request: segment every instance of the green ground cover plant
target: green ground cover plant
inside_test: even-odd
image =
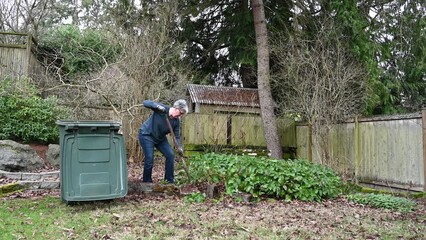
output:
[[[383,208],[405,212],[412,211],[416,208],[416,203],[411,200],[406,198],[393,196],[388,194],[375,194],[371,193],[367,194],[361,193],[352,194],[348,195],[348,200],[358,203],[367,205],[378,208]]]
[[[194,155],[188,160],[191,177],[195,183],[223,183],[226,189],[226,193],[230,195],[240,192],[249,193],[255,197],[259,197],[263,196],[281,199],[285,199],[289,201],[295,199],[307,201],[319,201],[323,199],[336,197],[341,193],[342,179],[330,169],[320,165],[309,162],[305,160],[275,160],[264,157],[258,157],[209,153],[201,155]]]
[[[184,200],[189,203],[201,203],[205,201],[206,199],[206,195],[204,193],[194,192],[196,193],[192,193],[184,197]]]

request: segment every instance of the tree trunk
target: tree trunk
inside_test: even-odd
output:
[[[274,102],[272,98],[269,77],[270,79],[269,66],[269,52],[268,39],[265,16],[263,2],[263,0],[252,0],[254,24],[256,36],[257,54],[258,76],[258,87],[262,118],[266,143],[272,158],[282,159],[282,149],[278,132],[274,110]]]

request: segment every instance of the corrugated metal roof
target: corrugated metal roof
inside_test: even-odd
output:
[[[192,103],[196,103],[209,104],[222,105],[233,106],[256,107],[260,107],[259,100],[258,90],[256,89],[215,86],[204,85],[188,84],[188,89]]]

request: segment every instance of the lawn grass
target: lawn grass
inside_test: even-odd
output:
[[[89,239],[91,231],[98,226],[109,224],[109,217],[105,210],[106,204],[98,203],[90,205],[84,205],[76,207],[68,206],[61,202],[59,198],[51,197],[46,197],[37,200],[23,199],[6,200],[1,201],[0,220],[0,231],[3,239],[64,239],[71,238],[78,235],[84,239]]]
[[[404,213],[388,210],[371,208],[349,202],[345,198],[320,203],[314,202],[305,202],[263,201],[255,203],[238,203],[225,199],[219,202],[189,203],[176,196],[153,196],[128,197],[111,201],[82,202],[75,205],[67,205],[56,196],[47,196],[35,199],[27,198],[0,199],[0,239],[126,239],[130,240],[137,239],[368,239],[426,239],[426,234],[424,208],[408,213]]]

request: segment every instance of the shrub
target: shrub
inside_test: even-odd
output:
[[[414,201],[405,198],[392,196],[392,195],[379,194],[375,194],[371,193],[369,194],[357,193],[348,195],[348,200],[352,201],[356,203],[363,204],[378,208],[383,208],[405,212],[411,211],[415,208],[416,204]]]
[[[103,31],[90,29],[80,30],[78,26],[68,25],[63,25],[52,29],[44,35],[40,42],[40,47],[50,49],[56,54],[51,58],[56,61],[60,58],[63,62],[59,66],[64,79],[70,79],[77,74],[84,73],[90,73],[98,70],[103,67],[106,63],[115,61],[119,56],[121,52],[121,47],[115,44],[111,40],[112,37]]]
[[[0,121],[2,124],[2,128],[0,128],[0,139],[8,139],[26,142],[34,142],[49,143],[58,141],[59,133],[55,123],[57,119],[67,117],[66,111],[57,105],[57,99],[52,97],[44,99],[38,96],[36,87],[27,79],[13,79],[7,78],[0,82]]]
[[[340,195],[342,182],[340,178],[330,169],[320,165],[311,163],[305,160],[275,160],[262,157],[256,157],[218,154],[212,153],[194,156],[189,160],[189,165],[191,177],[195,182],[224,183],[228,194],[233,194],[239,192],[251,193],[255,197],[264,196],[280,198],[288,200],[297,199],[311,201],[317,201],[327,198],[332,198]]]

